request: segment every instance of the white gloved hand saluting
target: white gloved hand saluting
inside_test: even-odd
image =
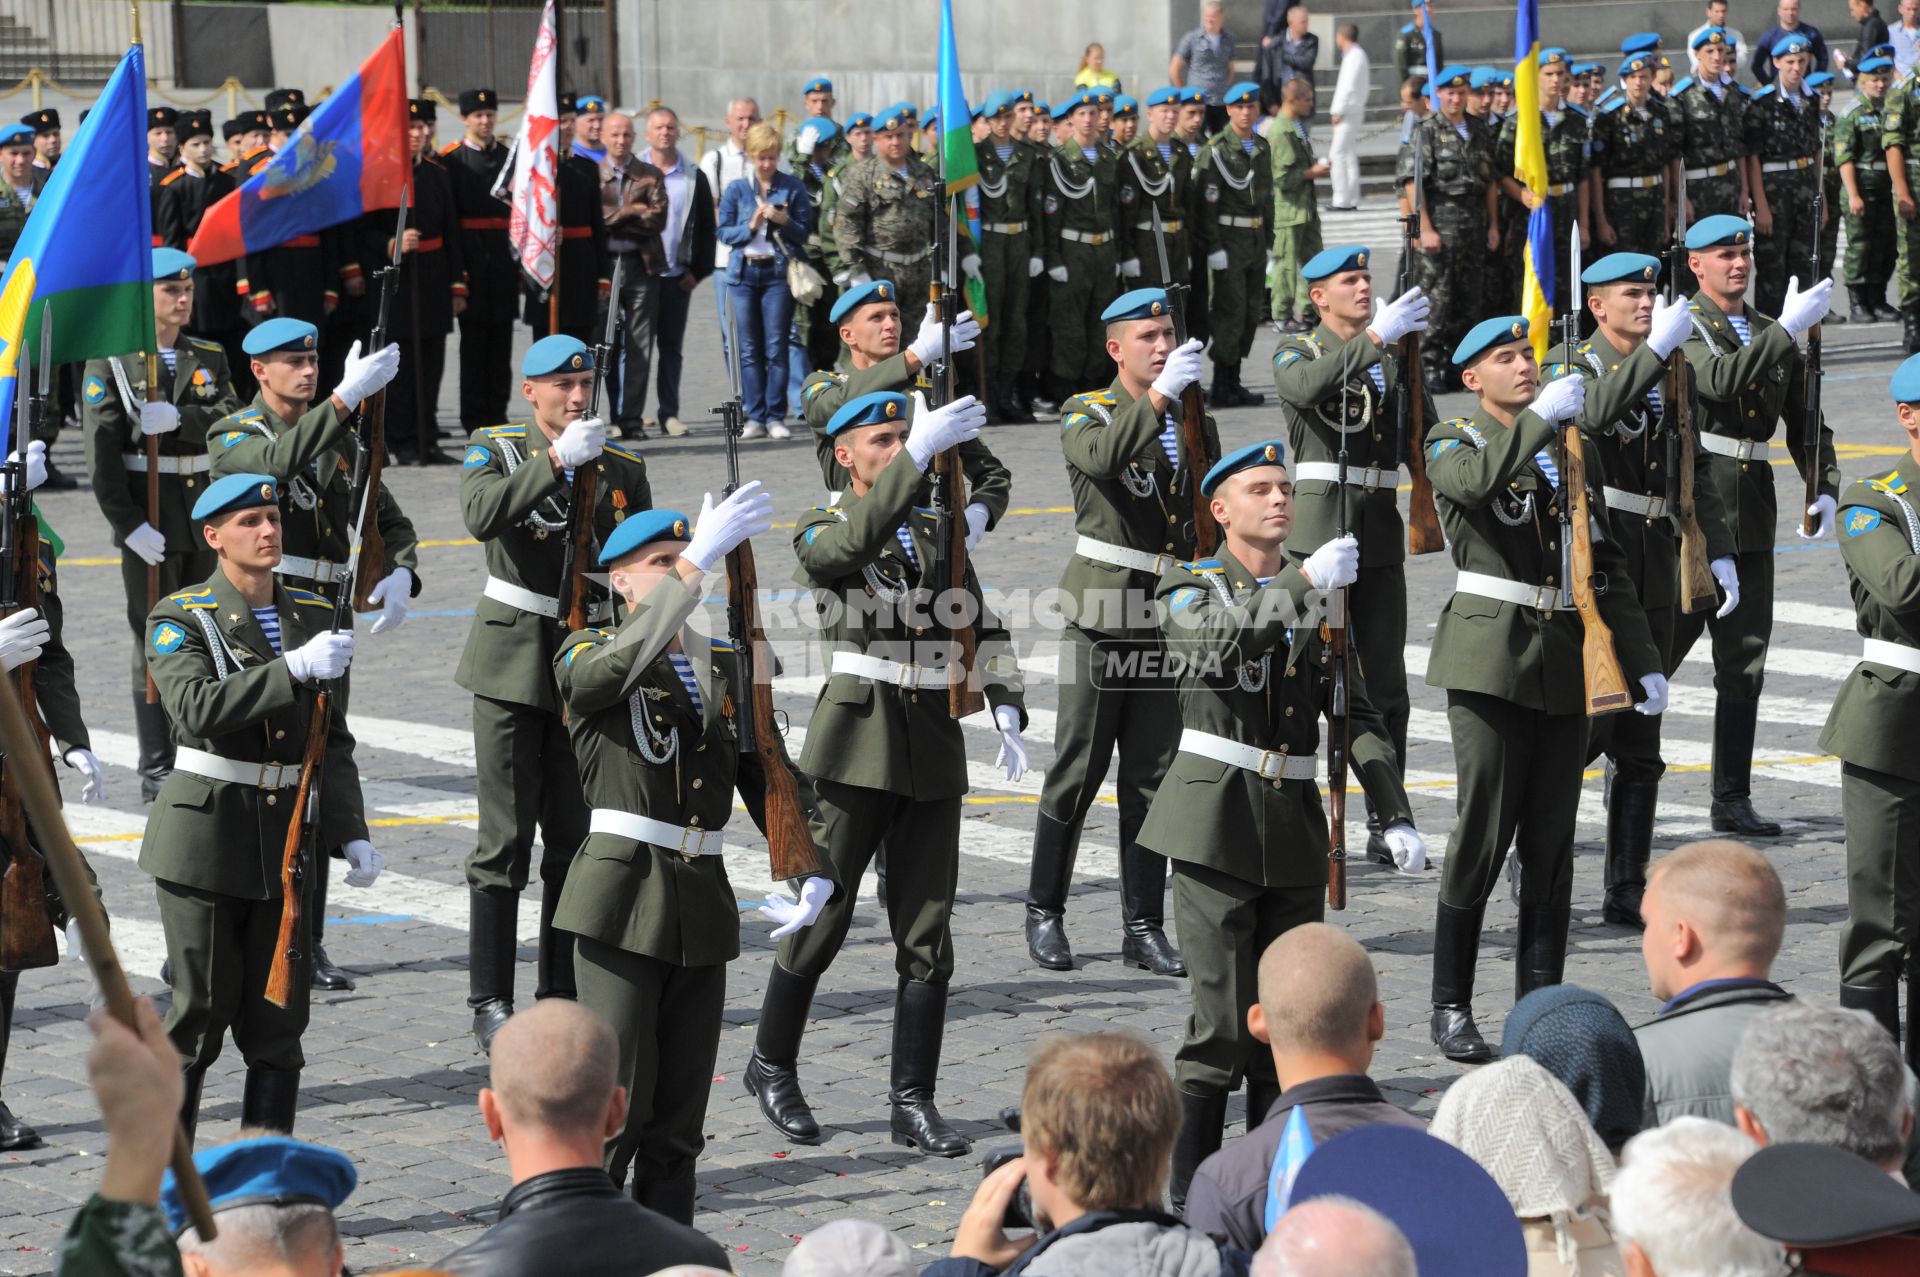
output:
[[[368,840],[348,841],[341,849],[350,867],[344,881],[349,887],[364,888],[372,886],[384,867],[384,858]]]
[[[1020,731],[1020,711],[1012,705],[1004,705],[994,708],[993,715],[1001,742],[996,758],[995,765],[1004,769],[1009,782],[1018,782],[1028,769],[1030,759]]]
[[[173,404],[162,401],[140,403],[139,423],[142,434],[148,436],[170,433],[178,429],[180,418],[178,410]]]
[[[1420,287],[1416,286],[1391,301],[1382,304],[1368,328],[1382,346],[1391,345],[1411,333],[1427,331],[1432,303]]]
[[[367,398],[387,385],[398,372],[400,353],[396,343],[390,343],[384,348],[369,355],[361,355],[361,342],[355,341],[348,352],[340,381],[333,394],[350,412]]]
[[[1726,596],[1723,602],[1715,614],[1716,619],[1724,618],[1739,605],[1741,595],[1735,561],[1730,555],[1712,561],[1709,565],[1711,573]]]
[[[908,350],[919,362],[923,368],[951,354],[959,353],[972,348],[980,334],[980,325],[971,312],[964,311],[954,316],[950,345],[942,328],[938,306],[930,303],[927,308],[921,325]]]
[[[1313,587],[1323,590],[1339,589],[1349,586],[1357,579],[1359,554],[1357,540],[1352,534],[1330,540],[1311,553],[1301,566],[1301,570]]]
[[[990,513],[987,507],[979,502],[972,502],[966,506],[963,512],[968,528],[965,540],[965,548],[970,553],[979,543],[987,531],[990,518]]]
[[[689,543],[680,557],[704,573],[743,542],[770,529],[772,522],[772,499],[759,480],[744,483],[716,506],[710,493],[706,494]]]
[[[1399,871],[1405,873],[1417,873],[1427,869],[1428,861],[1424,840],[1411,824],[1400,822],[1387,827],[1383,832],[1383,837]]]
[[[38,488],[47,481],[47,457],[45,441],[33,440],[28,443],[23,466],[26,490],[30,492]],[[8,459],[10,463],[22,463],[21,455],[17,450]]]
[[[83,780],[82,801],[89,803],[99,802],[104,799],[106,791],[104,769],[98,758],[87,748],[76,746],[68,749],[62,756],[63,761],[80,773]]]
[[[1064,264],[1049,268],[1047,273],[1052,282],[1063,284],[1067,283],[1069,279],[1069,270]]]
[[[1551,423],[1558,424],[1575,418],[1583,410],[1586,391],[1586,378],[1576,375],[1569,375],[1553,381],[1542,387],[1536,398],[1529,406],[1529,410]]]
[[[1656,358],[1664,361],[1683,344],[1692,327],[1689,312],[1689,297],[1679,294],[1670,303],[1656,298],[1647,343]]]
[[[554,440],[551,449],[554,456],[564,468],[573,469],[600,456],[604,449],[606,433],[604,420],[597,417],[584,417],[569,423],[558,438]]]
[[[924,474],[938,453],[977,437],[986,420],[986,408],[972,395],[962,396],[937,409],[927,409],[922,393],[916,391],[913,396],[913,418],[905,450]]]
[[[1036,277],[1042,273],[1045,269],[1045,265],[1042,258],[1036,256],[1030,257],[1028,265],[1029,273],[1030,278]]]
[[[124,541],[124,546],[149,566],[158,566],[163,562],[166,551],[166,541],[164,535],[143,521]]]
[[[1229,255],[1223,248],[1210,253],[1206,263],[1210,271],[1219,272],[1229,268]]]
[[[801,883],[797,901],[778,891],[769,893],[756,911],[778,925],[769,933],[769,939],[781,939],[815,922],[833,893],[833,883],[824,877],[810,876]]]
[[[1669,703],[1670,697],[1668,680],[1658,672],[1642,676],[1640,681],[1646,695],[1644,700],[1637,702],[1634,706],[1634,711],[1647,716],[1657,716],[1664,712]]]
[[[409,612],[414,578],[410,570],[403,567],[397,567],[376,584],[368,596],[369,603],[380,607],[381,613],[371,626],[371,632],[376,635],[389,630],[397,630],[405,621]]]
[[[1803,525],[1796,528],[1796,534],[1803,540],[1818,540],[1832,536],[1837,507],[1836,499],[1830,495],[1822,494],[1816,500],[1806,511],[1807,515],[1815,517],[1817,521],[1816,530],[1811,534],[1806,533]]]
[[[1200,380],[1204,372],[1203,343],[1198,339],[1191,338],[1169,353],[1161,371],[1153,380],[1151,389],[1170,401],[1178,400],[1186,389]]]
[[[316,679],[324,681],[339,677],[349,666],[353,651],[353,634],[348,631],[322,633],[308,640],[304,645],[284,654],[290,676],[298,683],[306,683]]]
[[[24,608],[0,620],[0,670],[11,672],[39,657],[50,635],[50,626],[37,609]]]
[[[1796,340],[1825,318],[1828,312],[1832,286],[1832,278],[1823,279],[1804,292],[1800,291],[1797,275],[1790,279],[1778,322]]]

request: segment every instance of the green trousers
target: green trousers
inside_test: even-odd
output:
[[[1843,260],[1842,281],[1847,287],[1867,287],[1873,291],[1876,302],[1893,273],[1896,253],[1896,214],[1889,179],[1883,174],[1856,171],[1856,178],[1862,198],[1863,211],[1859,216],[1846,211],[1844,219],[1848,244]]]
[[[1270,311],[1273,320],[1282,321],[1302,315],[1310,306],[1307,287],[1300,274],[1301,267],[1323,248],[1319,220],[1315,218],[1301,224],[1277,227],[1274,234],[1272,263],[1267,279],[1271,295]]]
[[[1104,326],[1098,317],[1118,294],[1115,242],[1110,240],[1097,246],[1064,240],[1060,247],[1060,260],[1069,273],[1067,283],[1050,282],[1051,371],[1060,391],[1071,393],[1108,384],[1112,378],[1112,364],[1104,349]]]
[[[1590,719],[1586,757],[1589,764],[1603,754],[1614,764],[1615,779],[1655,783],[1664,775],[1665,765],[1661,749],[1661,734],[1664,715],[1644,715],[1630,710]],[[1663,672],[1671,679],[1678,663],[1673,654],[1674,619],[1678,610],[1671,605],[1657,606],[1643,598],[1643,606],[1654,642],[1662,658]]]
[[[1883,987],[1895,986],[1904,975],[1920,974],[1920,782],[1843,762],[1841,794],[1846,836],[1849,914],[1840,934],[1840,961],[1843,984]]]
[[[1920,213],[1910,220],[1899,217],[1897,210],[1893,218],[1896,254],[1895,277],[1895,304],[1903,309],[1920,304]],[[1920,190],[1920,159],[1909,163],[1908,178],[1910,189]]]
[[[536,829],[542,843],[541,878],[544,892],[559,892],[574,854],[586,835],[588,813],[569,736],[558,714],[526,705],[475,695],[472,718],[475,742],[479,827],[477,845],[465,862],[467,882],[475,890],[518,893],[527,886]]]
[[[1740,603],[1726,618],[1715,618],[1712,607],[1693,614],[1681,614],[1674,620],[1670,667],[1676,669],[1705,630],[1711,633],[1715,690],[1723,700],[1757,702],[1761,694],[1773,615],[1775,556],[1771,550],[1743,551],[1735,556],[1741,595]]]
[[[1522,905],[1571,906],[1574,833],[1585,747],[1585,720],[1583,715],[1551,715],[1484,693],[1448,690],[1448,719],[1457,771],[1457,820],[1449,839],[1440,892],[1441,902],[1462,909],[1480,908],[1491,898],[1510,846],[1520,861]]]
[[[982,333],[988,376],[996,385],[1009,384],[1022,370],[1026,356],[1027,318],[1030,262],[1035,255],[1036,236],[1031,226],[1027,232],[1011,235],[983,231],[984,242],[980,248],[982,276],[987,294],[988,318]]]
[[[1266,245],[1260,230],[1228,227],[1219,232],[1230,262],[1226,270],[1210,271],[1210,314],[1213,363],[1237,364],[1246,358],[1263,317]]]
[[[1122,847],[1132,844],[1177,746],[1180,724],[1178,697],[1166,679],[1121,668],[1130,658],[1164,655],[1164,646],[1156,639],[1102,638],[1073,624],[1063,629],[1054,761],[1046,770],[1039,811],[1063,823],[1077,826],[1086,816],[1119,750],[1118,801]]]
[[[1385,720],[1402,773],[1406,764],[1410,701],[1405,656],[1408,620],[1404,564],[1364,566],[1348,592],[1351,639],[1370,702]]]
[[[132,677],[134,689],[144,694],[146,683],[146,665],[145,660],[147,620],[153,606],[149,596],[147,563],[124,547],[120,552],[120,570],[125,594],[127,619],[132,636]],[[159,567],[159,597],[200,585],[212,575],[216,561],[214,554],[202,542],[196,551],[171,546]]]
[[[206,1069],[220,1056],[228,1030],[249,1068],[296,1071],[305,1064],[300,1040],[308,1023],[311,955],[304,928],[295,941],[301,955],[292,972],[292,991],[286,1007],[275,1007],[265,996],[282,914],[282,899],[244,899],[155,879],[156,896],[166,941],[173,989],[164,1026],[185,1068]]]

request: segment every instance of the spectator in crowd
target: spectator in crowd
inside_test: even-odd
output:
[[[1853,77],[1853,64],[1868,56],[1868,51],[1891,40],[1889,27],[1872,0],[1849,0],[1849,14],[1859,27],[1853,52],[1833,51],[1833,63],[1850,81]]]
[[[1646,1070],[1633,1031],[1618,1010],[1601,994],[1572,985],[1556,985],[1534,991],[1515,1006],[1505,1022],[1501,1056],[1530,1056],[1570,1091],[1605,1144],[1615,1154],[1643,1127]]]
[[[1223,98],[1232,75],[1232,62],[1236,45],[1234,36],[1225,28],[1225,12],[1222,0],[1205,0],[1201,12],[1201,26],[1183,35],[1169,63],[1169,79],[1175,87],[1197,87],[1206,93],[1205,133],[1210,136],[1226,126],[1227,116]]]
[[[1732,1178],[1755,1149],[1753,1142],[1736,1130],[1701,1118],[1682,1116],[1667,1125],[1645,1131],[1628,1144],[1619,1173],[1614,1178],[1610,1208],[1613,1229],[1631,1277],[1778,1277],[1785,1271],[1782,1248],[1749,1229],[1736,1214],[1731,1197]]]
[[[1250,1115],[1248,1135],[1202,1161],[1189,1188],[1184,1218],[1193,1226],[1251,1252],[1264,1238],[1270,1172],[1292,1110],[1302,1110],[1316,1147],[1348,1129],[1381,1124],[1423,1129],[1423,1122],[1390,1103],[1367,1074],[1377,1042],[1385,1035],[1385,1016],[1372,963],[1361,945],[1338,927],[1309,922],[1280,935],[1262,954],[1258,969],[1258,1002],[1247,1011],[1250,1032],[1270,1048],[1280,1090],[1265,1115]]]
[[[778,170],[780,137],[773,125],[756,124],[746,138],[746,151],[752,166],[749,175],[735,180],[722,192],[717,219],[717,238],[732,250],[725,272],[747,421],[742,437],[787,438],[791,434],[783,419],[787,411],[788,345],[795,302],[786,279],[788,258],[803,249],[812,223],[813,205],[801,180]]]
[[[591,1277],[632,1270],[636,1257],[645,1257],[648,1272],[680,1262],[727,1269],[724,1250],[696,1231],[649,1210],[617,1190],[603,1168],[603,1143],[623,1128],[627,1103],[626,1089],[615,1084],[619,1048],[613,1030],[591,1011],[569,999],[551,998],[516,1014],[498,1031],[490,1054],[490,1086],[479,1093],[479,1108],[489,1136],[506,1154],[514,1186],[502,1203],[497,1221],[483,1236],[444,1259],[440,1267],[456,1277],[514,1277],[536,1271],[544,1277]]]
[[[660,106],[647,113],[648,161],[661,172],[668,208],[660,233],[660,270],[652,288],[657,412],[663,430],[670,436],[684,436],[688,429],[679,416],[684,340],[692,293],[713,270],[716,258],[715,197],[705,172],[687,164],[677,147],[680,134],[679,117],[670,107]]]
[[[1920,0],[1898,0],[1896,20],[1889,29],[1888,38],[1894,49],[1893,57],[1895,65],[1894,83],[1904,78],[1920,60]]]
[[[1255,60],[1255,80],[1261,85],[1261,101],[1263,113],[1268,113],[1277,108],[1279,101],[1279,88],[1282,78],[1281,50],[1288,26],[1288,12],[1301,0],[1263,0],[1260,38]]]
[[[1425,90],[1424,77],[1409,77],[1401,82],[1399,93],[1399,102],[1402,115],[1400,135],[1401,146],[1409,142],[1413,128],[1432,111],[1432,100]]]
[[[870,1220],[840,1218],[806,1234],[789,1253],[782,1266],[782,1277],[915,1277],[917,1269],[910,1249],[898,1234]]]
[[[1350,22],[1339,25],[1335,37],[1339,63],[1338,77],[1329,109],[1332,129],[1329,157],[1331,181],[1331,208],[1343,211],[1357,208],[1359,193],[1358,137],[1371,91],[1371,69],[1369,57],[1359,43],[1357,26]]]
[[[1395,1223],[1362,1202],[1339,1196],[1314,1198],[1288,1211],[1254,1256],[1250,1277],[1417,1277],[1416,1257],[1410,1244]]]
[[[745,141],[749,130],[763,121],[757,102],[749,98],[737,98],[729,102],[725,119],[729,135],[720,144],[700,157],[699,166],[716,207],[728,187],[735,181],[747,176],[751,170],[745,149]],[[720,327],[724,353],[730,349],[731,335],[724,319],[726,312],[725,287],[715,288],[716,310],[723,320]],[[732,247],[724,242],[716,242],[714,250],[714,269],[725,280]]]
[[[1647,1079],[1644,1123],[1650,1128],[1687,1113],[1732,1125],[1735,1116],[1729,1081],[1735,1050],[1750,1022],[1792,997],[1769,978],[1784,937],[1786,902],[1779,877],[1764,855],[1736,841],[1712,840],[1685,845],[1655,863],[1647,878],[1641,910],[1645,925],[1641,947],[1651,993],[1664,1003],[1655,1018],[1635,1029]]]
[[[1746,36],[1728,22],[1729,0],[1708,0],[1705,9],[1705,21],[1689,33],[1686,40],[1693,76],[1698,77],[1700,72],[1695,43],[1695,38],[1710,27],[1720,27],[1725,31],[1728,44],[1736,49],[1746,46]]]
[[[1829,52],[1822,33],[1814,26],[1800,21],[1801,0],[1778,0],[1775,25],[1763,32],[1750,55],[1750,67],[1757,81],[1763,86],[1773,84],[1776,74],[1772,52],[1776,43],[1788,34],[1800,34],[1811,43],[1812,64],[1808,69],[1808,74],[1828,70]]]
[[[653,343],[654,293],[664,262],[661,235],[670,206],[663,172],[635,155],[636,130],[633,118],[622,113],[609,113],[599,131],[604,157],[598,164],[602,209],[607,229],[611,270],[619,270],[619,295],[602,302],[620,308],[619,374],[613,403],[618,431],[623,438],[644,438],[644,403]],[[603,308],[600,331],[604,332],[606,315]]]
[[[1843,1148],[1891,1172],[1898,1173],[1914,1117],[1907,1086],[1907,1073],[1897,1045],[1868,1013],[1795,1002],[1769,1009],[1750,1022],[1735,1051],[1730,1075],[1736,1126],[1757,1144],[1810,1143]]]
[[[1529,1277],[1597,1277],[1621,1272],[1621,1258],[1607,1223],[1606,1199],[1615,1176],[1614,1157],[1593,1127],[1572,1092],[1534,1059],[1516,1054],[1468,1074],[1450,1086],[1436,1111],[1431,1133],[1465,1152],[1489,1172],[1500,1185],[1521,1224],[1529,1258]]]
[[[194,1154],[215,1219],[215,1236],[204,1240],[190,1224],[170,1171],[163,1182],[161,1204],[175,1233],[182,1271],[189,1277],[259,1277],[281,1273],[333,1277],[344,1272],[344,1247],[334,1213],[358,1184],[353,1162],[336,1150],[275,1134],[244,1131],[233,1141]]]
[[[1105,50],[1102,44],[1095,42],[1086,45],[1074,78],[1075,87],[1105,88],[1117,94],[1120,88],[1119,76],[1105,68]]]
[[[1153,1047],[1128,1033],[1103,1032],[1048,1040],[1036,1052],[1023,1088],[1021,1129],[1025,1153],[986,1175],[960,1222],[950,1257],[924,1269],[924,1277],[987,1277],[996,1272],[1107,1273],[1141,1277],[1182,1277],[1187,1274],[1244,1275],[1249,1256],[1161,1213],[1181,1112],[1172,1079]],[[1015,1241],[1005,1234],[1007,1209],[1024,1183],[1037,1234]]]
[[[1308,109],[1304,118],[1311,118],[1313,111],[1312,95],[1314,67],[1318,60],[1319,37],[1308,30],[1310,16],[1305,3],[1297,3],[1288,11],[1286,32],[1280,47],[1279,83],[1282,88],[1287,83],[1297,79],[1305,81],[1310,91]]]

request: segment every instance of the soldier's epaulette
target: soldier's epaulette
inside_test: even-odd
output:
[[[1670,90],[1670,96],[1677,96],[1695,83],[1693,77],[1688,77],[1675,84]]]
[[[438,152],[439,155],[449,155],[458,149],[463,143],[463,139],[458,139],[440,148]]]
[[[710,639],[711,647],[714,652],[731,654],[735,652],[735,648],[731,642],[718,639]]]
[[[1117,398],[1110,390],[1096,390],[1083,392],[1074,396],[1090,403],[1098,404],[1105,407],[1111,407],[1117,402]]]
[[[1223,574],[1226,570],[1223,562],[1216,557],[1183,562],[1179,565],[1186,571],[1196,574]]]
[[[1763,98],[1773,93],[1778,85],[1769,85],[1749,95],[1756,100]]]
[[[1567,103],[1565,109],[1572,111],[1583,118],[1587,117],[1589,113],[1585,107],[1581,105],[1572,103]]]
[[[831,514],[836,512],[834,507],[825,505],[817,505],[811,508],[811,512]]]
[[[936,519],[939,517],[938,511],[929,507],[919,507],[913,507],[913,513],[923,518]]]
[[[218,604],[211,586],[198,589],[182,591],[169,596],[167,601],[186,609],[216,609]]]
[[[1609,113],[1617,111],[1630,105],[1630,100],[1623,95],[1614,101],[1609,97],[1604,97],[1599,104]]]
[[[482,428],[480,433],[489,438],[523,438],[526,433],[526,426],[509,424],[500,426]]]
[[[1877,491],[1893,494],[1904,494],[1907,490],[1907,484],[1897,469],[1882,477],[1868,479],[1867,483],[1869,487]]]
[[[575,657],[582,650],[596,646],[606,641],[609,636],[607,632],[603,630],[590,628],[584,632],[594,637],[574,644],[568,650],[564,662],[570,667]]]
[[[830,388],[844,384],[846,378],[841,374],[824,372],[814,374],[802,387],[802,400],[809,403],[820,394]]]
[[[608,441],[604,446],[604,451],[644,465],[644,458],[638,453],[626,447]]]
[[[187,170],[183,167],[175,169],[164,176],[159,183],[160,187],[165,187],[180,179]]]
[[[186,336],[186,341],[191,345],[199,349],[219,353],[224,356],[224,348],[217,342],[191,336]]]
[[[333,601],[318,593],[297,587],[283,586],[287,593],[297,603],[312,606],[321,606],[331,610],[335,607]]]

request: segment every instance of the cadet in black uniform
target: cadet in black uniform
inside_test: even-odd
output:
[[[598,166],[592,161],[570,154],[573,121],[575,117],[574,96],[571,92],[560,94],[560,159],[557,176],[560,241],[558,253],[559,331],[589,345],[596,343],[601,300],[610,290],[610,260],[600,195]],[[528,289],[524,315],[536,339],[551,334],[549,296]]]
[[[390,314],[390,332],[399,345],[404,373],[394,381],[388,404],[387,427],[395,458],[404,464],[434,465],[454,462],[438,448],[436,410],[445,360],[447,334],[467,303],[468,290],[452,180],[431,149],[435,106],[429,98],[410,102],[410,138],[413,148],[413,204],[403,238],[401,268]],[[370,211],[361,221],[364,261],[391,261],[394,209]]]
[[[497,94],[489,87],[463,91],[458,103],[465,130],[463,138],[441,149],[440,160],[453,180],[462,256],[469,287],[467,305],[458,318],[460,333],[460,411],[462,430],[469,432],[506,421],[512,367],[511,356],[520,270],[508,236],[510,207],[491,193],[508,159],[509,148],[495,138]]]

